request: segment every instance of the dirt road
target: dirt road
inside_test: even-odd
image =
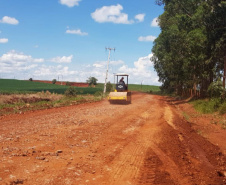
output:
[[[111,105],[105,100],[100,102],[66,107],[32,112],[23,114],[0,117],[0,184],[16,184],[43,185],[47,184],[56,185],[99,185],[103,184],[108,185],[138,185],[142,184],[171,185],[196,185],[194,184],[203,185],[209,184],[214,185],[219,185],[226,184],[226,163],[224,147],[225,146],[225,140],[218,146],[193,129],[193,124],[185,120],[177,106],[170,101],[165,97],[139,93],[133,93],[132,98],[132,104],[128,105]]]

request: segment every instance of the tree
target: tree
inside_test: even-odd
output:
[[[224,57],[226,54],[226,3],[222,0],[194,0],[190,1],[184,0],[155,0],[158,5],[164,5],[164,13],[159,18],[159,23],[161,30],[159,37],[155,41],[152,51],[154,55],[153,56],[154,66],[159,76],[159,81],[162,82],[162,90],[170,92],[175,92],[180,95],[186,90],[193,90],[193,95],[196,91],[196,87],[198,84],[201,88],[201,93],[204,97],[207,93],[207,89],[212,82],[222,75],[222,73],[224,66]]]
[[[31,78],[29,78],[29,81],[33,81],[33,79]]]
[[[99,80],[94,77],[89,77],[86,82],[91,86],[92,85],[97,85],[97,81]]]
[[[52,82],[52,84],[56,84],[57,80],[55,79],[53,79]]]

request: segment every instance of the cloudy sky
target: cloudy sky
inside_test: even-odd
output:
[[[54,79],[68,81],[85,82],[91,76],[96,77],[101,84],[105,80],[109,50],[104,48],[116,48],[111,53],[109,68],[108,81],[114,82],[113,77],[113,73],[128,73],[130,76],[129,83],[140,84],[160,85],[157,76],[150,58],[152,55],[151,51],[154,39],[159,35],[160,31],[157,21],[157,17],[163,13],[163,7],[156,5],[154,0],[74,0],[0,0],[0,78],[30,79],[28,78],[50,80]]]

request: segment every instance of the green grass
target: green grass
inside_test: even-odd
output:
[[[129,84],[129,89],[132,91],[148,92],[159,92],[160,90],[159,86],[148,85],[144,85],[140,86],[142,85],[133,84]]]
[[[206,100],[201,99],[199,100],[195,100],[190,102],[198,112],[206,114],[210,114],[215,112],[219,112],[221,114],[225,114],[226,112],[226,102],[221,100],[222,99],[216,98],[212,98],[214,99]]]
[[[22,80],[6,79],[0,79],[0,94],[19,94],[34,93],[44,91],[48,91],[52,93],[63,94],[68,88],[68,86],[63,86],[54,84],[50,84],[38,82],[26,81]],[[158,86],[146,85],[129,84],[129,89],[130,91],[149,92],[159,92],[160,90]],[[79,95],[80,94],[94,94],[97,92],[102,92],[104,88],[104,84],[102,83],[98,83],[95,88],[93,87],[75,87]]]
[[[189,121],[190,117],[186,112],[183,112],[183,115],[186,120]]]
[[[128,88],[130,91],[147,92],[152,92],[157,93],[155,92],[160,92],[160,90],[159,86],[149,85],[142,85],[142,86],[139,84],[140,85],[136,84],[130,84],[129,83]],[[99,83],[95,86],[98,88],[104,89],[104,85],[103,83]],[[112,83],[113,87],[115,87],[114,83],[113,85]]]
[[[2,79],[0,79],[0,94],[19,94],[34,93],[44,91],[48,91],[52,93],[63,94],[68,87],[69,86],[64,86],[53,84],[49,84],[45,83],[28,81],[20,80]],[[75,87],[79,95],[80,94],[94,94],[98,91],[102,91],[102,89],[97,87],[98,88],[86,87]]]

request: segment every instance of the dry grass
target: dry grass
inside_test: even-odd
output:
[[[7,104],[24,103],[33,103],[41,101],[55,101],[60,100],[63,96],[63,95],[51,93],[48,91],[44,92],[40,92],[35,94],[22,94],[14,95],[16,94],[10,95],[0,95],[0,104]]]

